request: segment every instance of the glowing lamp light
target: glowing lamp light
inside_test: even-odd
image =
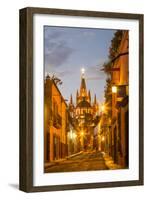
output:
[[[102,138],[102,141],[106,140],[105,139],[104,135]]]
[[[81,136],[85,135],[84,134],[83,130],[82,132],[81,130]]]
[[[103,106],[101,108],[103,113],[105,110],[105,105],[101,105]]]
[[[68,135],[71,140],[75,140],[77,136],[76,133],[71,130],[70,131],[68,134]]]
[[[76,139],[77,135],[73,132],[73,139]]]
[[[116,86],[112,86],[112,93],[117,93],[117,87]]]
[[[83,74],[85,73],[85,69],[83,67],[81,70],[82,75]]]

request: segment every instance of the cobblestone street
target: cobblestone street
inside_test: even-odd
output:
[[[80,154],[70,158],[68,158],[64,160],[57,162],[59,161],[57,161],[51,164],[53,165],[47,166],[46,166],[45,170],[46,174],[48,172],[66,172],[81,171],[98,170],[104,170],[108,169],[108,168],[105,163],[105,161],[101,152],[96,152],[86,151],[88,152],[83,152]]]

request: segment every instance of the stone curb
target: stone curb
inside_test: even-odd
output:
[[[81,154],[82,153],[84,152],[82,151],[79,152],[75,154],[73,154],[62,159],[56,160],[56,161],[45,164],[45,168],[51,167],[61,162],[69,159],[76,156]]]
[[[104,153],[103,152],[103,157],[105,161],[106,166],[110,169],[113,170],[117,169],[121,169],[123,168],[119,165],[114,163],[114,160],[112,159],[113,158],[108,155]]]

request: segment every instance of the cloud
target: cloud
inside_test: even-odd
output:
[[[83,34],[84,36],[93,37],[96,35],[96,32],[90,29],[86,29],[88,30],[83,31]]]
[[[48,67],[48,65],[52,67],[57,67],[63,64],[69,57],[73,51],[73,49],[72,48],[67,46],[65,43],[61,42],[57,44],[55,43],[53,43],[49,45],[47,51],[46,49],[45,59],[45,63]]]
[[[70,56],[73,52],[74,50],[67,42],[62,36],[62,31],[46,31],[50,29],[45,29],[45,38],[44,42],[45,46],[44,48],[45,52],[45,71],[49,71],[51,67],[60,67]]]
[[[63,35],[63,30],[62,32],[60,28],[60,31],[54,30],[53,31],[52,27],[45,26],[44,32],[45,34],[44,33],[45,40],[48,39],[52,39],[53,40],[59,38]]]
[[[101,60],[98,61],[100,62],[96,62],[98,63],[92,66],[87,67],[86,70],[87,74],[87,78],[85,78],[89,81],[100,80],[104,80],[106,77],[106,73],[105,75],[104,71],[101,70],[103,66],[104,60],[105,59],[101,59]]]
[[[89,81],[90,80],[100,80],[105,79],[101,76],[89,76],[91,77],[88,77],[85,79]]]
[[[66,70],[59,72],[56,74],[60,77],[64,77],[73,73],[73,71],[69,70]]]

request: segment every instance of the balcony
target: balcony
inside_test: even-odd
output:
[[[62,125],[62,117],[58,114],[54,114],[53,117],[53,126],[58,129],[60,129]]]
[[[128,86],[126,85],[120,85],[118,86],[117,87],[117,100],[118,102],[124,100],[122,99],[126,97],[127,95],[128,97]]]

